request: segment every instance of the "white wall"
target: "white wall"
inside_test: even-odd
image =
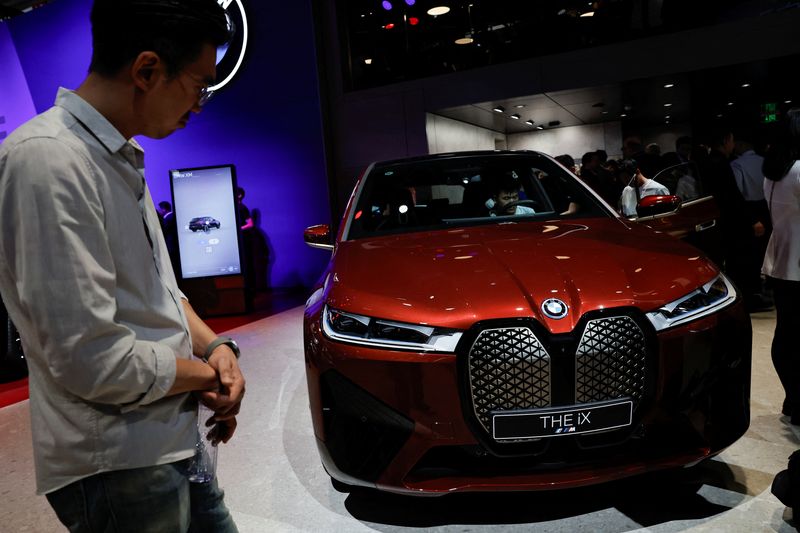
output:
[[[571,155],[579,166],[584,153],[601,149],[605,150],[611,159],[621,158],[622,134],[620,122],[610,122],[606,123],[565,127],[508,135],[508,147],[512,150],[535,150],[554,156],[565,154]]]
[[[645,146],[651,143],[656,143],[661,147],[661,154],[675,151],[675,141],[682,136],[691,136],[692,132],[691,125],[687,124],[675,124],[673,125],[663,125],[662,127],[654,129],[647,129],[643,131],[641,136]]]
[[[506,135],[501,133],[433,114],[426,113],[426,129],[429,153],[443,153],[473,150],[495,150],[497,145],[495,141],[506,142]]]

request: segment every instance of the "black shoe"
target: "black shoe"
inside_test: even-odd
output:
[[[788,470],[783,470],[776,475],[771,486],[771,493],[776,496],[777,499],[787,507],[791,507],[792,503],[791,499],[789,474]]]

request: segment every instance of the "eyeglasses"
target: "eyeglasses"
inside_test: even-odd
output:
[[[216,93],[207,86],[204,87],[199,90],[198,106],[203,107],[214,95]]]
[[[197,105],[202,107],[212,98],[215,93],[208,85],[203,85],[197,92]],[[191,79],[194,83],[201,84],[202,82],[194,77],[194,76],[186,72],[182,72],[181,74],[185,75]]]

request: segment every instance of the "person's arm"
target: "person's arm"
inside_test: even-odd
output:
[[[241,371],[235,354],[228,345],[223,344],[216,347],[208,357],[208,366],[214,369],[219,377],[219,387],[215,390],[203,392],[199,394],[200,401],[215,412],[214,421],[218,423],[217,438],[223,442],[227,442],[232,436],[236,427],[236,415],[238,414],[245,391],[245,380]],[[208,347],[218,336],[210,328],[196,313],[187,300],[182,299],[189,325],[189,329],[192,340],[194,354],[200,358],[204,355]]]
[[[104,205],[97,190],[102,177],[93,175],[93,167],[72,147],[56,139],[34,138],[15,146],[0,164],[0,218],[5,234],[1,240],[0,261],[18,296],[23,317],[35,330],[30,341],[41,355],[53,380],[76,397],[93,402],[117,406],[125,412],[155,402],[168,395],[214,387],[216,379],[202,363],[180,359],[170,347],[158,342],[137,339],[135,332],[117,320],[117,274],[105,227],[106,210],[114,207]]]

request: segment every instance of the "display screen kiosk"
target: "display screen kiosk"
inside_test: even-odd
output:
[[[180,286],[191,302],[196,311],[202,316],[243,313],[248,311],[251,303],[248,298],[243,274],[242,243],[236,198],[236,174],[234,164],[169,170],[176,231],[180,270]]]

